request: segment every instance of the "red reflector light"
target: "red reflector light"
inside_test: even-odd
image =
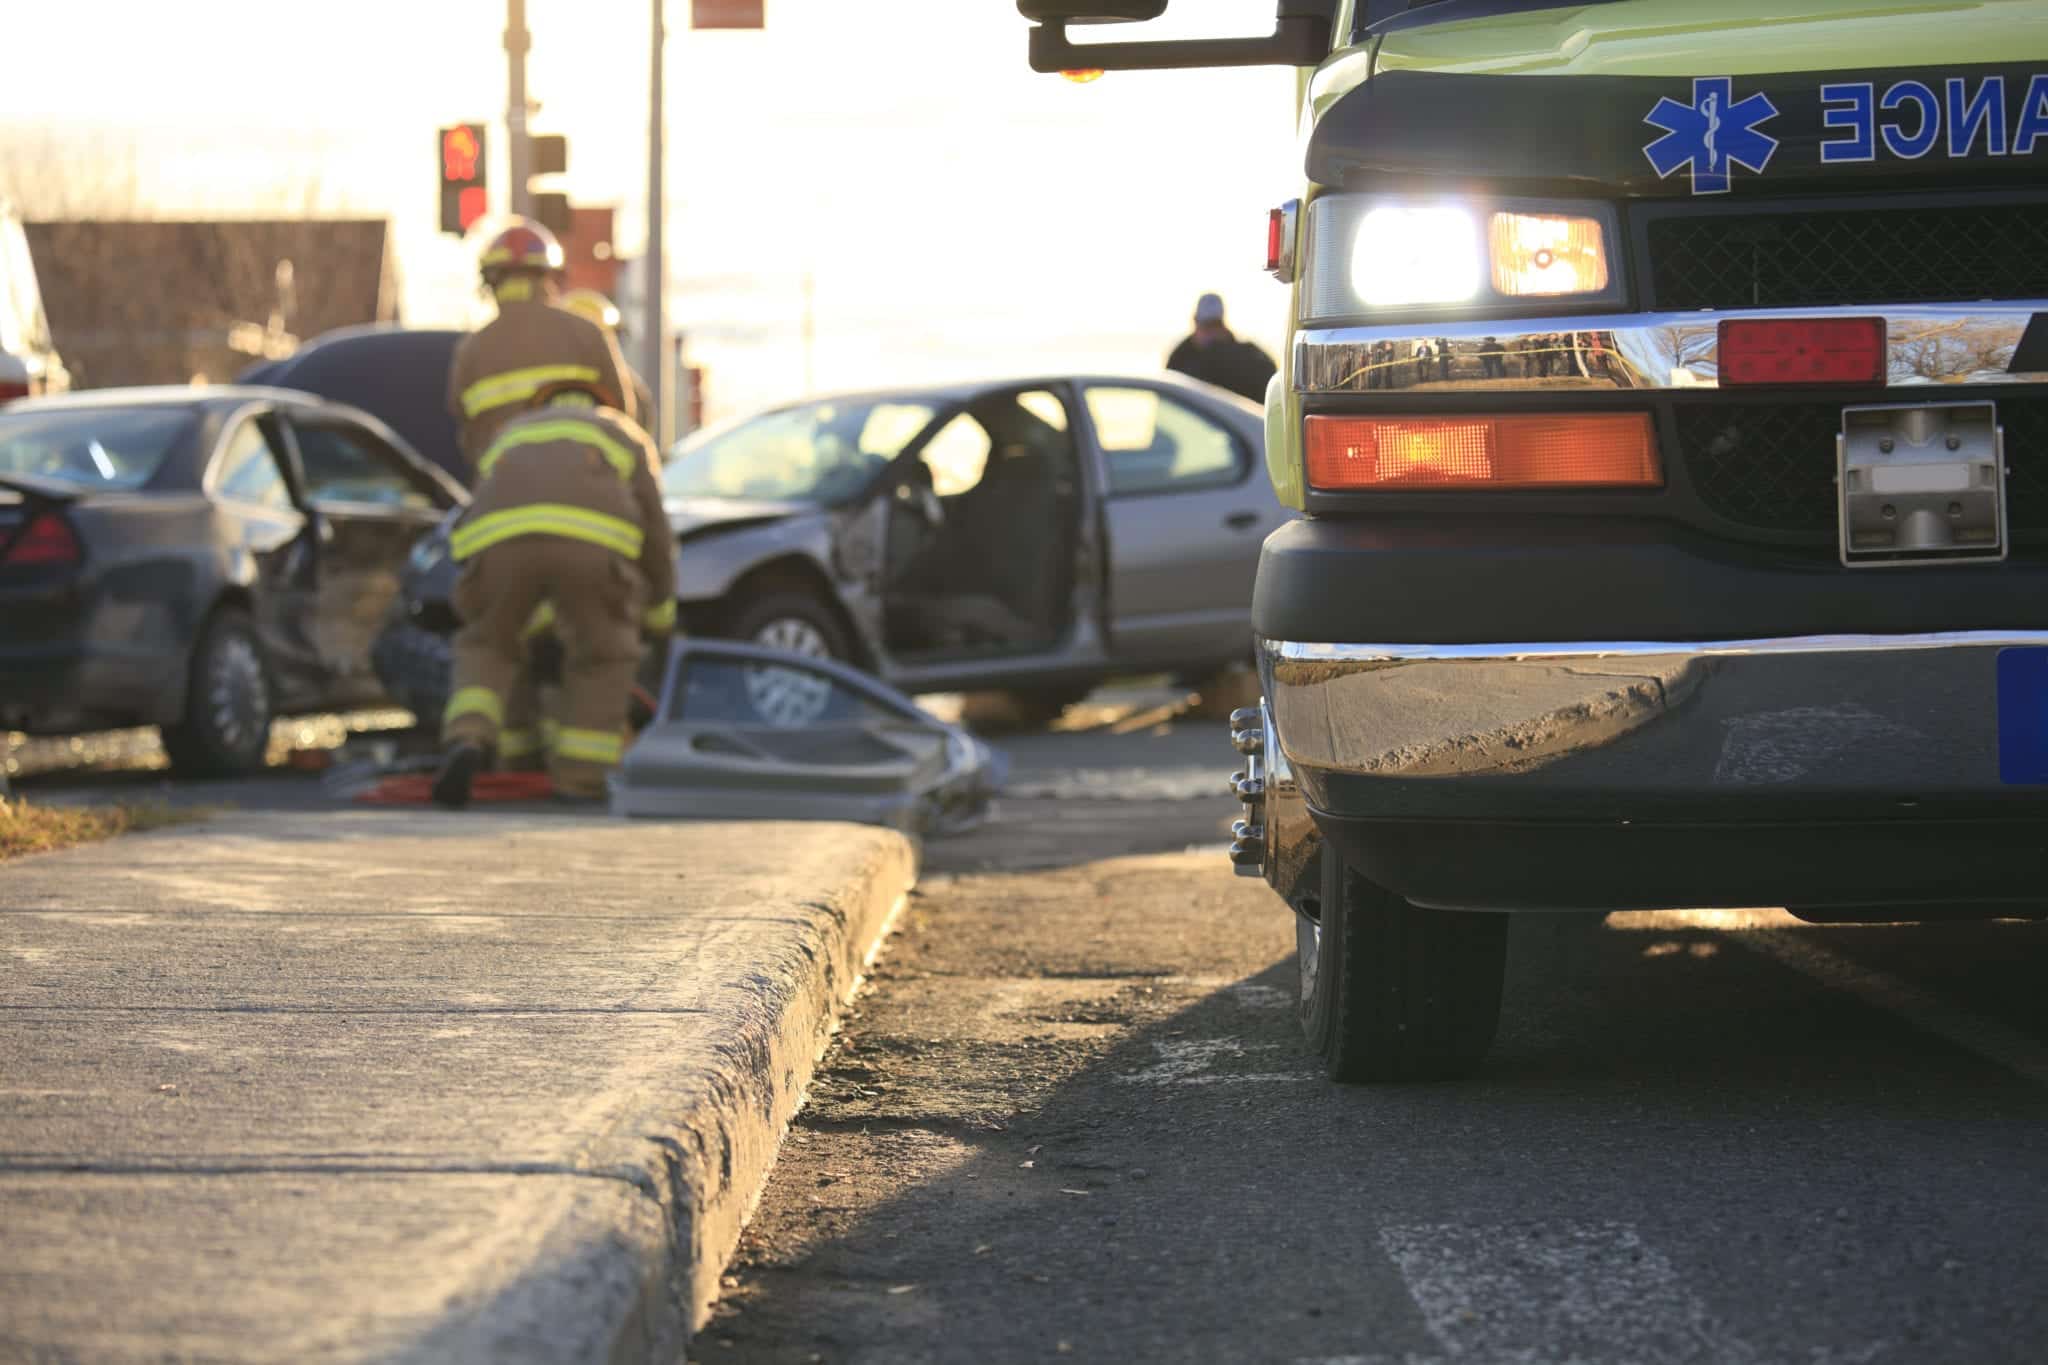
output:
[[[1497,490],[1590,487],[1656,487],[1662,483],[1650,417],[1642,412],[1448,417],[1356,417],[1312,415],[1306,419],[1307,474],[1312,487],[1334,491],[1368,489],[1458,489]]]
[[[1718,344],[1719,383],[1723,386],[1752,385],[1882,385],[1887,378],[1885,320],[1880,318],[1732,319],[1719,323]]]
[[[1276,208],[1269,211],[1265,268],[1270,274],[1279,271],[1282,264],[1285,233],[1285,210]]]
[[[9,566],[74,564],[80,561],[82,553],[78,540],[66,521],[55,512],[44,512],[27,523],[9,544],[2,559]]]

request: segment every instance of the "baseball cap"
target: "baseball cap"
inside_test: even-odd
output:
[[[1224,318],[1224,306],[1221,297],[1214,293],[1205,293],[1198,299],[1194,313],[1194,321],[1198,323],[1221,323]]]

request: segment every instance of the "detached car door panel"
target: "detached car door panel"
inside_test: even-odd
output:
[[[1269,491],[1253,470],[1252,450],[1223,421],[1168,392],[1139,385],[1087,385],[1082,391],[1104,472],[1109,550],[1109,627],[1112,654],[1119,665],[1219,663],[1251,651],[1250,607],[1260,545],[1280,517]]]

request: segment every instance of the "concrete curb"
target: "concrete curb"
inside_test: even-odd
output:
[[[51,1358],[511,1362],[677,1362],[707,1311],[832,1029],[917,879],[917,850],[894,830],[808,823],[629,822],[513,814],[454,816],[352,811],[236,816],[9,863],[0,873],[0,996],[0,1055],[16,1088],[0,1110],[0,1226],[10,1227],[16,1295],[0,1305],[0,1357],[16,1347]],[[193,1257],[195,1245],[233,1245],[232,1256]]]
[[[589,1150],[587,1170],[617,1175],[618,1189],[575,1189],[527,1265],[484,1299],[467,1305],[398,1359],[418,1362],[643,1361],[673,1365],[709,1314],[723,1274],[763,1188],[831,1033],[916,882],[916,852],[907,840],[880,836],[837,883],[787,907],[791,932],[780,949],[722,988],[715,1065],[678,1078],[675,1093],[647,1095]]]

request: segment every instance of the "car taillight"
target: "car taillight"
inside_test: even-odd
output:
[[[1366,417],[1311,415],[1305,419],[1308,479],[1312,487],[1329,491],[1422,489],[1507,490],[1609,487],[1656,487],[1662,482],[1650,415],[1642,413],[1580,414]]]
[[[1718,344],[1719,381],[1722,386],[1880,384],[1886,381],[1886,326],[1884,318],[1791,319],[1727,319],[1719,323]]]
[[[68,523],[58,512],[45,511],[36,515],[19,530],[0,556],[0,560],[9,566],[77,564],[82,558],[82,547]]]
[[[31,389],[25,381],[0,380],[0,403],[28,397]]]

